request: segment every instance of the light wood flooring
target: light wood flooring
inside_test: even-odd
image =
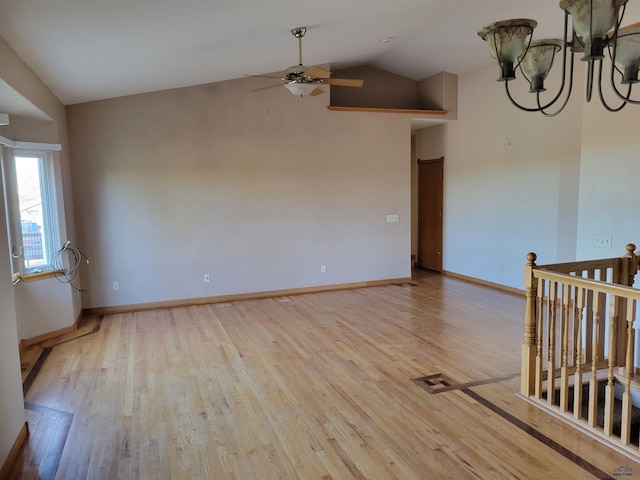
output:
[[[76,333],[28,349],[22,356],[26,407],[31,436],[11,475],[12,479],[323,479],[567,479],[616,478],[621,469],[640,479],[640,465],[549,417],[518,397],[524,298],[437,274],[416,271],[411,284],[111,315],[89,319]]]

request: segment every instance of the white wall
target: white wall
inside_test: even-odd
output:
[[[315,97],[296,98],[283,88],[252,92],[265,82],[259,78],[238,80],[70,106],[67,111],[72,156],[76,214],[80,247],[92,259],[83,285],[89,289],[84,307],[114,306],[313,286],[410,277],[410,121],[405,116],[327,111],[328,93]],[[386,214],[400,214],[400,223],[386,223]],[[203,273],[211,273],[211,283],[203,283]],[[322,264],[327,265],[327,274],[319,273]],[[118,292],[111,287],[114,281],[120,282]]]
[[[640,158],[638,152],[640,141],[638,134],[637,122],[640,106],[629,105],[618,113],[606,113],[599,104],[595,103],[585,108],[582,134],[583,138],[580,183],[579,212],[577,246],[579,259],[588,259],[621,256],[625,251],[625,245],[630,242],[640,246],[640,226],[638,210],[640,203]],[[610,234],[612,239],[612,248],[608,249],[595,247],[594,234]]]
[[[416,156],[423,159],[444,156],[444,228],[443,269],[449,271],[517,288],[522,288],[522,269],[528,251],[536,251],[541,263],[574,260],[576,249],[581,139],[581,100],[575,98],[559,116],[551,118],[518,110],[509,103],[502,84],[495,81],[497,67],[492,66],[459,77],[459,108],[457,121],[416,132]],[[574,86],[580,96],[581,84]]]

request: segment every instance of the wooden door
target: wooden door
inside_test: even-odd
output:
[[[418,267],[442,272],[443,221],[443,167],[444,157],[431,160],[418,160],[418,259],[417,263]]]

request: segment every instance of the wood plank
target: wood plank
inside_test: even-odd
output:
[[[398,284],[410,282],[411,277],[401,277],[403,278],[386,279],[338,284],[325,285],[258,292],[252,292],[237,294],[220,295],[214,296],[137,304],[119,305],[115,306],[91,308],[86,310],[86,315],[101,315],[132,312],[139,311],[175,308],[198,305],[205,305],[215,303],[224,303],[248,300],[314,293],[370,287]]]
[[[370,107],[358,107],[336,106],[330,106],[326,107],[331,111],[350,112],[377,113],[386,113],[407,114],[431,116],[442,116],[449,112],[445,110],[433,110],[411,109],[380,108]]]
[[[591,478],[594,472],[609,472],[623,464],[639,468],[627,458],[580,434],[516,396],[520,380],[511,374],[519,369],[524,298],[443,275],[417,271],[410,286],[389,285],[377,287],[106,315],[99,330],[54,344],[28,392],[28,402],[74,415],[58,465],[46,466],[59,478],[197,478],[244,479],[309,478],[337,479],[358,478]],[[431,394],[414,383],[414,378],[438,374],[451,385],[443,392]],[[55,432],[32,431],[28,448],[40,449]],[[39,478],[25,458],[17,478]],[[30,354],[28,347],[22,360],[27,371],[38,356]],[[549,445],[539,439],[552,439]]]
[[[16,464],[18,464],[21,459],[20,457],[29,439],[29,426],[28,422],[25,422],[14,443],[14,444],[0,469],[0,479],[10,478],[14,475]]]

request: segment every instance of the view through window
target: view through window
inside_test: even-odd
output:
[[[42,210],[42,200],[40,182],[40,159],[36,157],[16,157],[16,169],[19,199],[19,206],[25,267],[33,267],[45,264],[42,237],[44,230],[44,222]]]
[[[51,177],[49,165],[49,155],[45,152],[33,154],[15,154],[15,162],[20,222],[21,226],[23,257],[25,269],[32,269],[50,264],[50,257],[54,247],[54,222],[51,217],[51,212],[55,212],[54,198],[50,193]]]

